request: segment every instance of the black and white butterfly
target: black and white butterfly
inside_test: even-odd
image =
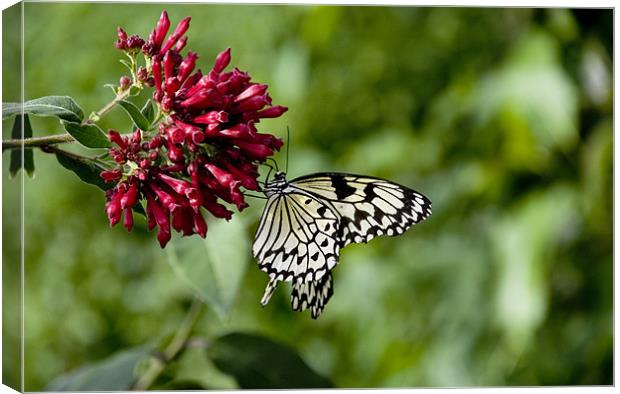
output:
[[[266,306],[280,281],[292,282],[291,304],[294,311],[302,311],[309,308],[314,319],[320,315],[333,293],[333,280],[331,271],[338,263],[340,249],[351,243],[365,243],[377,236],[384,235],[393,236],[401,234],[413,225],[427,218],[431,213],[431,201],[419,192],[389,181],[368,176],[337,173],[317,173],[304,176],[288,181],[283,172],[277,172],[273,180],[266,182],[263,192],[268,198],[254,239],[253,254],[258,261],[260,269],[269,274],[270,279],[260,303]]]

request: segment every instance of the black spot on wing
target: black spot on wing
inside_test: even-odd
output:
[[[331,182],[338,199],[341,200],[355,193],[357,189],[351,186],[345,181],[344,176],[335,174],[330,176]]]

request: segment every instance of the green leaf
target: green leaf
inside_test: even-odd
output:
[[[21,116],[16,116],[13,126],[11,136],[13,139],[32,138],[32,130],[28,115],[24,114],[24,122],[23,135],[22,137]],[[22,148],[18,149],[13,149],[11,152],[9,168],[9,173],[10,179],[14,177],[22,167]],[[34,177],[34,162],[32,149],[23,149],[23,168],[30,177]]]
[[[101,169],[91,163],[84,160],[79,160],[73,157],[60,153],[56,153],[56,157],[59,163],[65,168],[72,171],[83,181],[96,186],[105,191],[113,186],[104,182],[100,175]]]
[[[135,371],[137,364],[145,358],[149,356],[149,349],[143,347],[139,347],[123,351],[101,361],[86,365],[76,370],[60,376],[53,380],[45,389],[45,391],[125,391],[130,390],[136,379]]]
[[[83,118],[83,111],[75,101],[70,96],[47,96],[24,102],[23,108],[20,103],[3,103],[2,114],[3,119],[16,115],[22,112],[22,108],[24,113],[39,116],[54,116],[66,121],[77,122],[81,122]]]
[[[141,112],[135,104],[125,100],[123,100],[118,103],[127,113],[130,116],[136,127],[140,129],[145,131],[149,130],[150,123],[147,119]]]
[[[246,231],[246,225],[239,216],[229,222],[219,219],[208,221],[209,230],[205,240],[198,237],[186,237],[178,239],[167,246],[168,260],[176,274],[183,280],[190,285],[200,298],[214,309],[220,318],[226,317],[234,302],[245,271],[250,253],[250,244]]]
[[[96,124],[82,124],[74,122],[63,121],[62,124],[66,131],[82,145],[88,148],[108,148],[112,146],[110,142],[102,130]]]
[[[153,105],[150,99],[148,99],[145,103],[145,104],[141,110],[141,114],[146,118],[150,126],[151,123],[152,124],[155,118],[155,113]]]
[[[287,346],[264,337],[240,333],[232,333],[216,339],[207,349],[207,355],[220,370],[233,376],[237,381],[240,387],[244,389],[282,389],[305,388],[328,388],[333,387],[332,383],[310,368],[294,350]]]

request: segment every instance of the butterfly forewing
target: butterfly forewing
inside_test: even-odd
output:
[[[351,243],[367,242],[376,236],[383,235],[391,236],[401,234],[414,224],[419,222],[431,214],[431,201],[420,193],[406,187],[382,179],[365,176],[333,173],[319,173],[298,178],[291,181],[291,185],[315,196],[331,206],[338,215],[340,220],[340,230],[338,236],[341,247]]]
[[[281,281],[307,281],[318,280],[329,270],[335,266],[338,260],[340,245],[337,238],[339,229],[337,216],[331,209],[315,197],[300,193],[273,194],[268,201],[257,231],[253,247],[253,253],[259,263],[259,267],[269,274],[271,278]]]

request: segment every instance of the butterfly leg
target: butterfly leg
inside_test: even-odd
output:
[[[262,306],[266,306],[269,301],[271,297],[275,291],[278,285],[279,281],[275,279],[272,278],[267,285],[263,296],[260,302]]]

